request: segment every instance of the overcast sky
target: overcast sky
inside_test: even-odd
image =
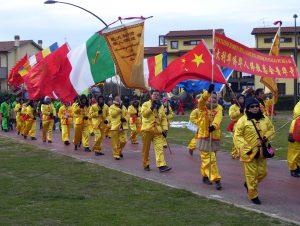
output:
[[[197,0],[118,0],[106,1],[96,0],[68,0],[68,2],[78,5],[91,11],[100,17],[108,24],[116,20],[119,16],[124,17],[136,16],[153,17],[145,22],[145,46],[158,46],[158,36],[163,35],[173,30],[189,30],[212,29],[223,28],[227,36],[249,47],[255,47],[254,38],[251,34],[252,28],[257,27],[268,27],[273,26],[273,22],[277,20],[282,20],[284,26],[294,26],[294,21],[293,16],[296,12],[300,17],[300,5],[299,0]],[[0,19],[1,23],[0,36],[0,41],[4,41],[13,40],[14,35],[20,35],[21,40],[43,40],[43,47],[47,47],[51,44],[57,41],[60,45],[67,41],[72,48],[84,42],[95,32],[103,28],[103,24],[91,15],[79,9],[69,5],[59,4],[45,5],[42,0],[0,0]],[[300,27],[300,18],[298,18],[298,23]]]

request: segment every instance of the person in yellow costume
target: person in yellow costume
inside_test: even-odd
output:
[[[110,117],[108,113],[106,120],[106,125],[104,131],[105,137],[111,139],[111,130],[110,130],[111,128]],[[110,99],[109,101],[108,99],[107,106],[110,107],[113,103],[114,102]]]
[[[246,106],[245,115],[240,118],[236,125],[234,133],[234,143],[235,147],[239,150],[240,156],[240,160],[243,164],[244,175],[245,177],[245,181],[244,185],[247,190],[248,198],[250,200],[255,204],[262,204],[258,196],[258,184],[266,177],[267,173],[267,163],[266,158],[263,156],[262,147],[264,145],[268,146],[270,137],[274,134],[275,130],[273,125],[269,118],[265,116],[260,108],[260,104],[258,100],[252,97],[246,99]],[[261,141],[255,127],[256,127],[260,134],[262,138]]]
[[[153,142],[156,161],[156,165],[160,172],[165,172],[171,170],[172,168],[168,166],[165,160],[164,154],[164,150],[163,146],[165,141],[164,139],[167,135],[168,127],[167,117],[165,113],[164,107],[161,103],[160,99],[159,92],[155,90],[153,90],[151,95],[151,99],[143,104],[141,108],[142,122],[142,128],[141,126],[143,146],[142,151],[142,160],[143,166],[145,171],[150,171],[150,167],[149,152],[152,141]]]
[[[231,121],[228,127],[227,126],[227,131],[234,133],[236,123],[244,114],[245,103],[245,99],[244,95],[238,95],[236,98],[235,103],[230,106],[229,111],[229,116]],[[239,153],[235,146],[233,146],[231,153],[232,159],[238,159],[239,157]]]
[[[108,107],[105,103],[104,101],[104,97],[100,94],[97,98],[97,102],[93,104],[90,108],[89,114],[91,118],[93,129],[95,136],[94,144],[92,149],[95,153],[96,156],[100,155],[104,155],[105,154],[101,151],[102,149],[102,142],[106,125],[108,122],[106,119],[108,115],[109,108]]]
[[[28,102],[26,106],[25,121],[25,126],[23,136],[24,134],[24,139],[27,139],[28,134],[30,136],[32,140],[36,140],[36,119],[34,106],[34,102],[32,100]]]
[[[74,104],[73,106],[74,128],[74,140],[73,138],[74,149],[77,150],[79,145],[81,141],[85,152],[89,152],[91,151],[89,147],[90,139],[90,130],[89,109],[90,109],[88,100],[86,96],[87,95],[82,94],[78,100],[77,104]]]
[[[222,190],[221,177],[218,169],[216,157],[216,153],[220,150],[221,126],[223,111],[222,107],[218,103],[217,99],[217,95],[213,92],[214,88],[214,84],[210,84],[208,90],[203,92],[202,96],[199,98],[198,102],[199,120],[198,139],[201,161],[201,165],[200,169],[203,179],[203,183],[210,185],[214,182],[217,190]],[[212,106],[212,112],[211,109],[211,104]]]
[[[261,88],[259,88],[255,90],[255,97],[260,103],[260,108],[263,114],[266,116],[270,117],[271,115],[269,113],[269,109],[273,107],[271,106],[276,104],[276,102],[273,96],[271,99],[266,100],[265,97],[264,90]]]
[[[288,140],[288,144],[287,159],[288,167],[290,171],[290,175],[293,177],[300,177],[300,101],[299,101],[294,108],[293,112],[293,116],[294,120],[291,123],[289,131]]]
[[[56,117],[56,111],[54,106],[51,102],[51,98],[47,96],[44,98],[43,104],[41,105],[42,121],[42,141],[45,142],[48,140],[48,143],[52,143],[52,134],[54,122],[54,118]]]
[[[128,108],[128,113],[130,116],[130,139],[132,144],[138,144],[138,140],[137,137],[140,132],[141,126],[141,111],[138,100],[134,100],[130,106]]]
[[[191,140],[188,145],[188,151],[190,155],[193,155],[193,153],[197,146],[197,143],[198,131],[197,131],[194,136]],[[199,119],[199,113],[198,108],[194,109],[190,114],[190,118],[189,120],[198,127]]]
[[[166,116],[167,116],[168,128],[169,131],[170,125],[171,120],[174,118],[174,113],[170,104],[167,97],[163,97],[162,100]],[[162,147],[167,148],[167,141],[165,137],[164,140],[164,146]]]
[[[73,121],[73,116],[72,107],[70,102],[66,102],[60,107],[58,112],[58,116],[60,119],[62,135],[62,140],[66,146],[70,144],[70,133],[71,125]]]
[[[109,113],[111,125],[111,140],[113,156],[116,160],[119,160],[124,157],[122,151],[127,142],[127,135],[128,125],[129,115],[126,108],[122,103],[120,96],[116,96],[114,99],[113,103],[109,108]]]
[[[26,127],[26,122],[27,114],[26,116],[27,110],[27,105],[29,102],[26,103],[24,100],[24,104],[23,102],[21,109],[21,115],[20,113],[22,122],[22,124],[20,133],[23,137],[24,135],[24,134]]]
[[[14,110],[16,114],[16,131],[18,135],[20,134],[22,130],[23,124],[22,115],[23,117],[21,110],[22,112],[22,107],[24,104],[24,102],[22,98],[18,98],[17,101],[17,103],[15,107],[14,106]]]

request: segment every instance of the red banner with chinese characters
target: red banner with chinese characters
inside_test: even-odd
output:
[[[220,34],[215,32],[214,46],[215,50],[215,62],[221,66],[231,68],[237,71],[243,72],[260,76],[276,78],[289,78],[296,79],[298,78],[298,74],[295,63],[293,57],[289,56],[273,56],[261,53],[253,49],[247,47],[224,36]]]

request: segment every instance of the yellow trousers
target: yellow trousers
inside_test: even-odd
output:
[[[23,136],[25,134],[26,126],[26,121],[28,120],[24,121],[22,120],[21,127],[21,131],[20,132]]]
[[[136,130],[131,130],[130,135],[130,139],[132,143],[133,144],[137,144],[138,142],[137,135],[138,137],[138,131]]]
[[[27,120],[26,119],[25,124],[23,135],[26,136],[30,135],[29,134],[30,129],[31,130],[35,123],[35,120]]]
[[[74,131],[73,144],[76,145],[80,145],[78,144],[82,141],[82,137],[83,125],[81,124],[74,124]]]
[[[239,153],[238,149],[237,149],[234,147],[233,146],[231,153],[232,160],[233,159],[238,159],[239,157]]]
[[[16,117],[16,131],[17,133],[21,133],[23,124],[23,120],[22,122],[20,115],[19,117]]]
[[[194,151],[195,150],[197,145],[197,140],[195,135],[191,140],[189,144],[188,145],[188,149]]]
[[[164,157],[164,151],[163,146],[165,141],[164,138],[161,133],[156,133],[149,131],[142,131],[143,148],[142,149],[142,157],[143,167],[149,166],[150,163],[149,158],[149,152],[151,144],[151,142],[153,142],[155,155],[156,161],[156,166],[159,167],[167,165],[165,160]]]
[[[295,143],[288,142],[288,146],[287,159],[289,170],[296,170],[299,166],[300,168],[300,143],[298,142],[293,142]]]
[[[62,140],[63,142],[68,141],[70,141],[70,129],[71,125],[69,124],[67,125],[61,125],[62,133]]]
[[[106,124],[105,129],[105,136],[110,137],[111,137],[111,133],[110,126],[107,126]]]
[[[208,177],[212,182],[216,181],[221,180],[221,176],[220,176],[217,164],[216,157],[216,152],[212,151],[211,154],[211,167],[210,164],[210,152],[206,151],[200,150],[201,164],[200,171],[202,176],[204,177]],[[211,169],[210,178],[209,176],[209,172]]]
[[[31,137],[36,137],[36,120],[33,120],[33,122],[31,126],[31,130],[30,128],[29,133],[28,135]]]
[[[105,128],[93,128],[95,136],[94,143],[92,150],[96,152],[100,152],[102,148],[102,145],[103,137],[105,133]]]
[[[54,121],[53,119],[49,120],[43,120],[42,123],[42,139],[45,143],[46,139],[46,135],[48,141],[52,141],[52,133],[53,129]]]
[[[255,198],[258,197],[258,193],[257,188],[259,183],[266,177],[267,173],[267,162],[265,158],[260,157],[259,159],[254,159],[250,162],[243,162],[244,173],[248,190],[248,197],[250,200]]]
[[[111,137],[112,151],[113,157],[118,158],[120,157],[120,154],[122,154],[122,150],[126,144],[127,140],[127,131],[125,130],[120,131],[116,130],[112,130],[114,131],[111,131]]]

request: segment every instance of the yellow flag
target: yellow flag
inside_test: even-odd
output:
[[[136,89],[146,89],[145,85],[144,76],[143,62],[144,58],[144,20],[139,20],[139,21],[132,23],[128,25],[122,25],[118,27],[114,28],[108,29],[102,32],[107,42],[109,48],[112,54],[117,69],[117,73],[126,87]]]
[[[262,83],[272,92],[274,100],[274,103],[275,105],[278,99],[278,91],[277,84],[275,78],[265,77],[261,77],[260,82]],[[275,36],[270,50],[269,55],[273,56],[277,56],[279,55],[280,47],[280,30],[281,28],[280,25]]]

